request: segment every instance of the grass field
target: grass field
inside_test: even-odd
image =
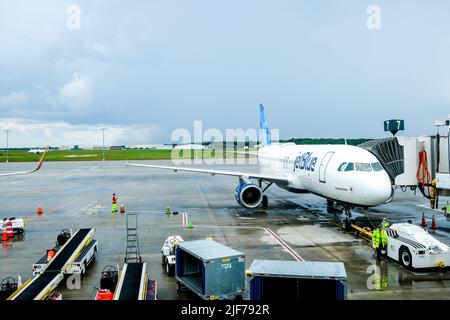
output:
[[[171,159],[172,150],[140,149],[134,150],[129,149],[125,150],[105,150],[105,160],[160,160]],[[46,157],[46,161],[101,161],[103,157],[103,150],[55,150],[53,151],[49,151]],[[26,162],[39,161],[41,155],[39,154],[30,153],[26,151],[10,150],[9,153],[9,162]],[[191,151],[175,150],[176,154],[183,158],[183,152],[191,152],[191,159],[200,157],[209,158],[217,155],[208,150],[203,151],[201,150]],[[6,162],[6,151],[2,150],[0,153],[0,162]],[[218,157],[223,156],[223,152],[217,152]],[[227,155],[227,157],[232,157],[232,155]]]

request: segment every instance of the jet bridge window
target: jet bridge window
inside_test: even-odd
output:
[[[353,171],[354,169],[354,163],[350,162],[351,163],[348,163],[345,169],[345,171]]]
[[[338,171],[344,171],[344,169],[347,164],[345,161],[344,163],[343,163],[339,166]]]
[[[356,163],[355,166],[357,171],[363,171],[368,172],[372,171],[372,168],[370,164],[368,163]]]
[[[378,162],[373,163],[371,164],[374,171],[382,171],[383,169],[382,165]]]

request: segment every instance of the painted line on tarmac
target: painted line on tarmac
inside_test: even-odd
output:
[[[273,231],[269,228],[268,227],[264,227],[265,230],[284,248],[293,256],[295,260],[299,261],[300,262],[305,260],[292,248],[279,236]]]
[[[182,212],[182,226],[185,227],[187,226],[188,222],[187,223],[188,217],[187,219],[187,214],[186,212]]]

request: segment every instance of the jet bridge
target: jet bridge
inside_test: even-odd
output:
[[[47,266],[44,272],[27,281],[12,294],[7,300],[42,300],[46,298],[51,291],[55,289],[64,277],[64,273],[80,253],[92,240],[95,229],[79,229],[64,245],[57,253]]]

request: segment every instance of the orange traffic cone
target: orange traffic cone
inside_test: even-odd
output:
[[[425,218],[425,216],[423,212],[421,224],[422,227],[426,227],[427,225]]]
[[[125,208],[123,203],[121,203],[120,209],[120,213],[123,214],[125,213]]]
[[[431,229],[435,230],[437,228],[436,223],[436,221],[434,215],[432,217],[432,222]]]
[[[39,215],[43,214],[43,211],[42,206],[40,203],[37,210],[37,212]]]
[[[8,239],[11,238],[15,237],[14,236],[13,230],[12,223],[11,221],[8,221],[6,225],[7,225],[6,228],[6,234]]]

